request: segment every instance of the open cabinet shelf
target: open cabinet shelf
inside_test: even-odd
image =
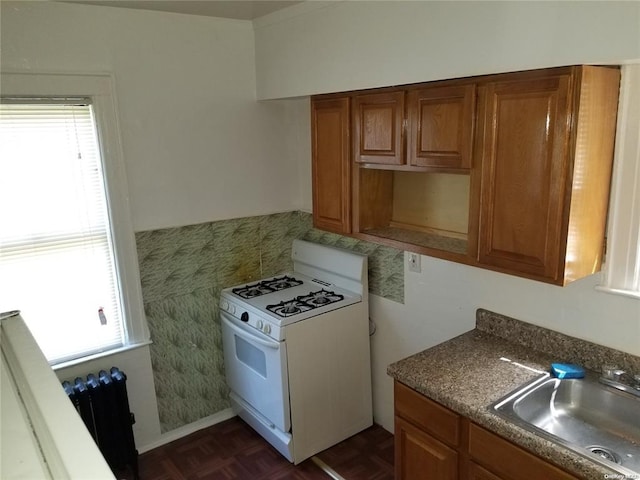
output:
[[[463,255],[467,255],[468,243],[466,240],[459,239],[433,234],[390,226],[388,227],[369,229],[361,232],[371,237],[377,237],[420,247]]]
[[[391,240],[404,246],[411,245],[412,250],[431,255],[433,250],[462,255],[468,255],[468,243],[467,239],[469,212],[469,192],[470,186],[469,175],[462,174],[396,171],[372,169],[358,167],[353,176],[356,195],[354,213],[354,234],[364,234],[370,239]],[[430,250],[422,252],[420,247]]]

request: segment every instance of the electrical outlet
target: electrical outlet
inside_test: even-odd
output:
[[[414,272],[419,273],[421,272],[421,257],[419,254],[410,252],[408,254],[408,268],[410,272]]]

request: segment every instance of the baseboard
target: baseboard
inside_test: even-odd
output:
[[[141,454],[149,451],[193,433],[204,428],[206,428],[236,416],[231,407],[209,416],[201,419],[197,421],[180,427],[163,434],[156,440],[138,448],[138,452]]]

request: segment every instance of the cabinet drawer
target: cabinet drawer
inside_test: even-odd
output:
[[[493,474],[480,466],[474,462],[471,461],[469,464],[469,480],[503,480]]]
[[[469,433],[469,452],[472,459],[494,473],[499,477],[510,480],[528,480],[533,479],[558,480],[577,480],[577,478],[522,449],[474,424],[470,424]],[[486,478],[481,476],[478,478]]]
[[[428,399],[424,396],[398,382],[395,382],[394,392],[395,398],[395,407],[396,415],[405,419],[442,441],[452,446],[458,446],[460,441],[460,417],[456,414],[435,402]]]

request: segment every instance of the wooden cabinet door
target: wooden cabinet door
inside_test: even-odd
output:
[[[351,194],[350,133],[350,122],[349,97],[331,99],[314,99],[311,104],[312,152],[313,224],[318,228],[338,233],[351,233]]]
[[[354,97],[353,117],[354,135],[354,161],[362,163],[371,163],[395,165],[405,164],[404,149],[404,91],[397,92],[361,95]]]
[[[476,95],[475,84],[465,85],[433,87],[410,91],[407,98],[409,134],[408,149],[408,160],[411,165],[469,169],[471,166],[472,142]]]
[[[396,416],[395,421],[395,480],[456,480],[458,475],[457,470],[457,452],[445,445],[411,424]]]
[[[479,88],[478,114],[479,118],[478,137],[482,165],[481,174],[478,251],[478,262],[539,278],[555,280],[562,274],[561,264],[564,260],[566,241],[567,178],[569,169],[568,152],[569,147],[571,87],[570,76],[556,74],[528,79],[523,74],[491,83]]]

